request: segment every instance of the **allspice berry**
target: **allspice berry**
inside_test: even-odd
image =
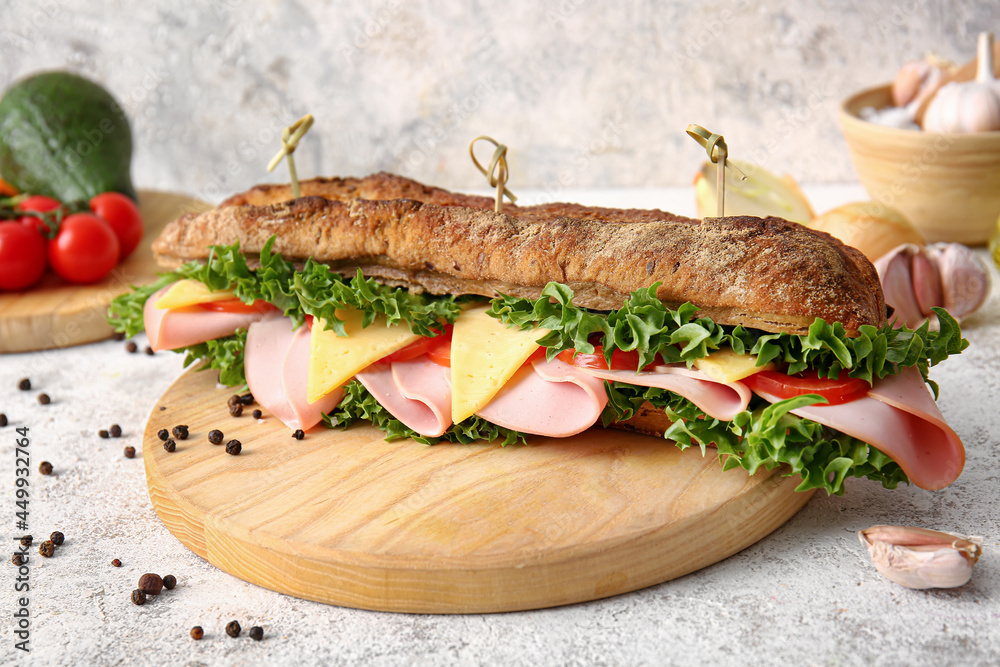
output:
[[[257,641],[261,641],[263,638],[263,629],[259,626],[253,626],[249,631],[249,635],[253,640]]]
[[[200,640],[203,638],[204,634],[203,628],[200,626],[194,626],[190,631],[190,635],[192,639],[196,640]]]
[[[144,592],[139,589],[135,589],[131,595],[131,599],[133,603],[137,605],[141,605],[145,604],[146,600],[146,596]]]
[[[55,546],[52,541],[46,540],[41,543],[38,550],[40,555],[47,558],[53,556],[55,550]]]
[[[55,546],[61,546],[64,542],[64,534],[59,531],[55,531],[50,534],[50,539]]]
[[[225,449],[227,453],[234,456],[240,454],[242,447],[242,443],[238,440],[234,439],[229,441],[226,445]]]
[[[126,446],[123,451],[124,456],[127,458],[134,458],[136,453],[135,447],[131,446]]]
[[[12,556],[12,563],[16,566],[20,566],[24,564],[25,560],[24,555],[18,552],[14,552]]]
[[[162,590],[164,583],[159,575],[152,573],[146,573],[141,576],[138,583],[138,589],[142,591],[143,593],[151,595],[158,595]]]
[[[241,627],[238,621],[234,620],[227,624],[225,630],[227,635],[234,638],[238,637],[241,631]]]
[[[172,575],[166,575],[163,579],[163,585],[166,589],[170,590],[174,588],[176,584],[176,578]]]
[[[43,475],[51,475],[53,471],[53,467],[51,463],[47,461],[42,461],[39,466],[38,471]]]

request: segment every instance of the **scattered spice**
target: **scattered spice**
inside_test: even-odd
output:
[[[29,378],[22,378],[18,384],[18,388],[23,391],[27,391],[31,389],[31,383]]]
[[[125,457],[130,459],[135,457],[136,451],[133,446],[126,446],[123,451]]]
[[[208,434],[208,439],[210,443],[214,445],[218,445],[222,443],[224,436],[223,432],[217,429],[212,429]]]
[[[45,393],[40,393],[37,398],[39,404],[43,405],[47,405],[51,403],[51,398]]]
[[[31,546],[33,540],[33,536],[29,534],[21,537],[19,541],[22,546]]]
[[[40,555],[47,558],[53,556],[55,550],[55,546],[52,541],[46,540],[40,544],[38,551]]]
[[[258,409],[254,409],[252,413],[253,418],[258,420],[262,418],[262,411]]]
[[[164,583],[160,576],[154,573],[146,573],[141,576],[138,583],[138,589],[148,595],[158,595],[162,590]]]
[[[163,441],[169,440],[170,432],[166,429],[160,429],[157,434],[158,438]]]
[[[53,471],[53,467],[51,463],[47,461],[42,461],[39,466],[39,472],[43,475],[51,475]]]
[[[249,635],[253,640],[257,641],[261,641],[263,638],[263,629],[259,626],[253,626],[249,631]]]
[[[241,404],[241,399],[239,395],[233,394],[227,401],[227,406],[231,408],[235,405]]]
[[[188,439],[189,434],[189,430],[187,425],[178,425],[174,426],[171,432],[173,436],[180,440]]]
[[[7,417],[4,413],[0,413],[0,427],[4,427],[7,426],[8,422],[8,418]]]
[[[137,605],[144,605],[146,601],[146,594],[141,590],[137,589],[132,592],[131,597],[132,602]]]
[[[164,442],[163,447],[165,451],[172,453],[176,450],[176,443],[173,439],[169,439]]]
[[[234,455],[234,456],[240,454],[242,447],[242,443],[238,440],[234,439],[227,442],[225,449],[227,454]]]
[[[25,563],[25,559],[23,555],[19,552],[14,552],[12,556],[12,563],[16,566],[20,566]]]
[[[254,403],[254,397],[250,392],[239,397],[240,402],[244,405],[250,405]]]
[[[240,624],[235,620],[228,623],[225,629],[227,635],[234,638],[238,637],[241,631]]]
[[[203,638],[204,634],[203,628],[200,626],[194,626],[190,631],[190,635],[192,639],[196,640],[200,640]]]
[[[146,346],[144,349],[144,353],[149,356],[153,356],[155,353],[150,346]]]
[[[129,340],[126,344],[125,348],[129,353],[133,353],[137,352],[138,348],[137,344],[133,341]]]
[[[121,341],[125,339],[125,333],[123,332],[117,332],[117,331],[112,334],[112,340],[117,341]]]
[[[63,545],[64,541],[64,534],[59,531],[53,531],[50,536],[50,540],[54,545],[59,546]]]
[[[119,424],[114,424],[110,427],[109,432],[111,437],[119,438],[122,434],[122,430]]]
[[[109,435],[108,431],[103,429],[98,431],[98,436],[103,439],[108,439]]]
[[[120,560],[121,559],[115,558],[111,561],[111,564],[115,567],[121,567],[122,564]]]
[[[166,589],[171,590],[175,587],[176,583],[176,577],[173,575],[166,575],[162,580],[163,585]]]
[[[229,412],[232,417],[240,417],[243,412],[243,408],[242,404],[238,403],[229,407]]]
[[[301,429],[296,429],[292,435],[293,438],[297,440],[303,440],[305,436],[304,431]]]

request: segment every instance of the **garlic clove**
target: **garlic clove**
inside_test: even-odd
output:
[[[970,580],[973,567],[981,555],[981,539],[915,527],[878,525],[858,532],[859,539],[868,550],[876,569],[885,577],[903,586],[916,589],[937,588],[951,588],[963,585]]]
[[[989,273],[971,249],[961,244],[955,243],[948,244],[940,243],[928,248],[928,256],[936,266],[940,276],[944,308],[958,320],[978,310],[985,301],[990,289]]]
[[[921,248],[911,256],[911,271],[914,294],[920,311],[925,318],[933,314],[932,307],[942,307],[943,301],[941,279],[937,265],[932,261],[923,248]]]
[[[920,247],[913,244],[903,244],[878,259],[875,264],[881,280],[886,303],[895,309],[893,327],[905,325],[914,329],[925,319],[915,295],[911,270],[911,258]]]

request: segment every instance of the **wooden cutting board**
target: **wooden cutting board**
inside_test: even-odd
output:
[[[109,338],[113,332],[105,319],[111,300],[134,285],[152,282],[160,270],[153,257],[150,245],[166,224],[185,212],[209,210],[210,205],[187,196],[166,192],[146,190],[139,192],[139,204],[145,227],[143,240],[138,248],[104,280],[88,285],[74,285],[67,283],[51,272],[47,273],[37,285],[23,292],[0,292],[0,353],[32,351],[73,346]]]
[[[475,613],[541,608],[612,596],[669,580],[717,562],[758,541],[789,519],[812,495],[792,491],[800,479],[761,472],[751,477],[740,469],[724,472],[712,452],[705,459],[695,447],[684,452],[660,439],[600,428],[566,440],[533,438],[528,445],[423,445],[410,441],[384,442],[381,432],[368,425],[333,431],[318,427],[298,442],[276,418],[230,417],[226,404],[232,390],[216,388],[216,373],[187,371],[163,394],[149,417],[142,446],[150,498],[163,523],[184,545],[219,568],[249,582],[298,597],[345,606],[398,612]],[[156,432],[188,424],[191,436],[166,453]],[[206,440],[212,428],[242,442],[242,453],[234,457]]]

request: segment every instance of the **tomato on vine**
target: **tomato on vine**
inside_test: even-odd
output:
[[[71,283],[83,284],[95,282],[107,276],[117,263],[120,250],[120,245],[117,237],[109,224],[101,218],[87,213],[75,213],[64,218],[57,236],[48,242],[48,257],[50,265],[59,276]]]
[[[90,201],[90,209],[94,214],[107,221],[117,237],[120,245],[119,262],[131,254],[141,241],[143,234],[143,221],[138,208],[134,201],[125,195],[117,192],[106,192],[93,197]]]
[[[38,281],[45,271],[46,265],[45,258],[46,254],[45,239],[33,227],[13,221],[0,222],[0,290],[20,290],[29,287]]]

